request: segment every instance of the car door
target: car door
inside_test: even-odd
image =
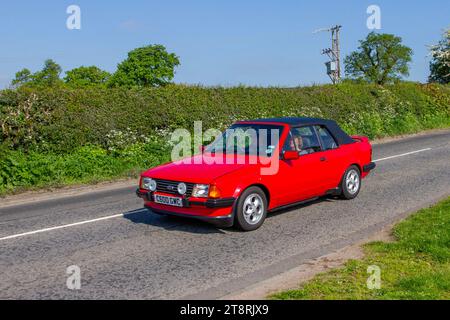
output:
[[[303,126],[291,129],[283,147],[282,152],[289,150],[294,150],[299,152],[299,158],[294,160],[280,160],[280,164],[278,177],[282,179],[284,187],[283,197],[279,198],[279,202],[283,205],[308,199],[318,195],[322,187],[321,180],[321,172],[322,164],[320,151],[321,151],[320,141],[313,126]],[[302,141],[300,147],[298,141]],[[302,140],[295,140],[299,138]]]
[[[326,192],[326,191],[337,187],[340,181],[345,170],[345,154],[343,154],[343,150],[339,146],[336,140],[326,126],[321,126],[315,126],[316,131],[319,137],[322,148],[321,157],[322,160],[323,180],[322,192]]]

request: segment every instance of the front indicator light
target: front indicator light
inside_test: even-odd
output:
[[[209,197],[212,198],[220,198],[220,191],[217,186],[213,185],[210,188],[209,193]]]

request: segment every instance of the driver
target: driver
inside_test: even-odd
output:
[[[303,144],[303,140],[301,136],[295,136],[291,139],[290,144],[291,150],[294,150],[300,152],[302,151]]]
[[[299,155],[305,155],[310,153],[312,152],[308,149],[303,149],[304,145],[303,138],[300,136],[293,136],[291,140],[290,139],[290,144],[291,150],[294,150],[299,152]]]

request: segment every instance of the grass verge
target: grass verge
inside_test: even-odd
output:
[[[450,197],[448,199],[430,208],[423,209],[395,226],[393,230],[396,241],[391,243],[381,242],[372,242],[364,246],[365,258],[358,260],[349,260],[344,267],[320,274],[310,281],[304,284],[298,289],[281,292],[270,296],[271,299],[304,299],[308,300],[325,299],[450,299]],[[374,274],[367,269],[371,266],[378,266],[381,272],[380,277],[380,289],[369,289],[367,284],[368,278]]]

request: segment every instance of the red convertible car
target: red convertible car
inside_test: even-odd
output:
[[[354,199],[361,189],[361,182],[376,165],[372,160],[372,148],[367,138],[362,136],[348,136],[334,121],[315,118],[276,118],[236,122],[210,145],[201,148],[201,153],[180,161],[171,162],[146,171],[141,176],[140,185],[136,192],[138,196],[144,200],[144,206],[157,214],[184,216],[204,220],[225,227],[235,225],[246,231],[257,229],[262,225],[268,213],[328,195],[340,196],[345,199]],[[246,133],[245,137],[239,141],[239,135],[233,135],[234,132]]]

